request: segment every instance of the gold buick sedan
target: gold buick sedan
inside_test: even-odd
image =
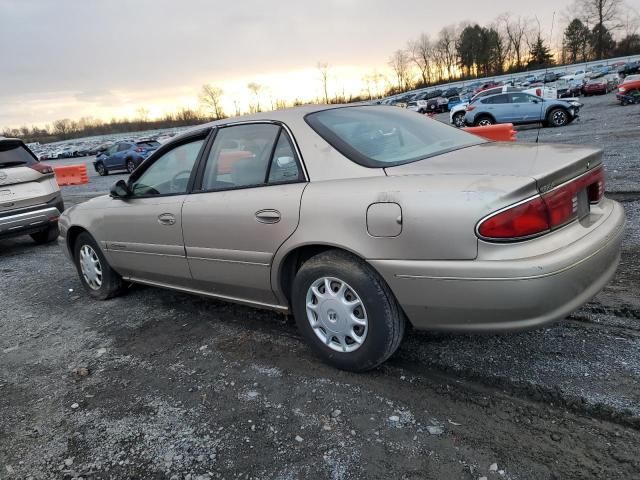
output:
[[[390,357],[400,345],[408,321],[417,329],[475,332],[508,331],[536,327],[561,319],[596,295],[615,274],[625,220],[622,206],[606,197],[601,150],[582,146],[490,142],[415,113],[393,107],[360,105],[356,106],[309,106],[214,122],[196,128],[161,146],[133,172],[128,181],[118,180],[109,194],[67,209],[59,219],[61,244],[77,268],[82,284],[91,296],[102,301],[120,294],[127,282],[136,282],[293,314],[301,333],[321,358],[339,368],[355,371],[372,369]]]

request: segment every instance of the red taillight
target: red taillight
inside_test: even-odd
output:
[[[42,174],[50,174],[54,173],[52,168],[48,165],[40,163],[35,163],[31,165],[28,166],[31,168],[37,171]]]
[[[603,197],[605,188],[604,169],[599,167],[541,196],[537,196],[490,216],[479,224],[477,231],[480,236],[487,239],[500,240],[512,240],[536,236],[562,226],[577,218],[578,208],[578,195],[586,189],[589,203],[598,203]]]
[[[468,105],[470,106],[467,106],[466,111],[468,112],[473,111],[476,107],[472,105]]]
[[[539,87],[537,90],[536,88],[536,96],[541,97],[542,97],[542,91]]]
[[[547,208],[542,198],[538,196],[526,202],[517,205],[494,215],[485,220],[479,225],[478,230],[479,235],[485,238],[492,239],[513,239],[537,235],[550,229]]]
[[[144,148],[138,147],[134,149],[136,150],[134,151],[139,152],[144,152],[145,150]]]

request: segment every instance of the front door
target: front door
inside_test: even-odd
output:
[[[196,288],[225,298],[269,305],[277,303],[270,282],[271,263],[275,252],[295,230],[298,224],[301,197],[306,184],[305,176],[291,139],[283,127],[271,122],[228,126],[219,129],[206,162],[201,178],[196,181],[197,190],[184,201],[182,225],[187,256]]]
[[[105,208],[102,226],[106,254],[111,265],[125,277],[159,284],[184,286],[189,284],[191,277],[185,253],[182,231],[182,206],[185,201],[196,161],[205,142],[206,132],[194,138],[187,139],[158,157],[141,172],[137,172],[130,182],[132,196],[122,199],[112,198],[110,208]]]

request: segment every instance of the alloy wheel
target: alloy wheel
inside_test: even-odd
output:
[[[131,173],[135,170],[135,165],[132,159],[127,162],[127,170],[130,174]]]
[[[361,347],[366,338],[368,330],[368,319],[365,307],[361,299],[354,289],[345,282],[335,277],[322,277],[313,282],[307,291],[306,300],[306,306],[307,318],[316,336],[329,348],[338,352],[352,352]]]
[[[553,115],[553,121],[556,126],[562,126],[566,124],[567,120],[567,113],[561,110],[557,110]]]
[[[103,273],[100,261],[94,249],[89,245],[84,244],[80,249],[79,262],[82,274],[85,281],[91,289],[98,290],[101,288],[103,279]]]

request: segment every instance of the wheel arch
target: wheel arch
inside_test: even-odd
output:
[[[484,118],[488,118],[494,122],[494,125],[498,123],[496,119],[492,114],[483,112],[479,114],[474,117],[474,125],[477,125],[479,121]]]
[[[305,262],[314,256],[324,252],[332,250],[341,251],[351,254],[364,261],[367,260],[357,252],[334,244],[326,243],[310,243],[308,244],[302,244],[291,248],[286,252],[281,254],[281,259],[273,266],[275,267],[272,274],[272,284],[277,296],[282,298],[289,306],[292,286],[297,272]]]
[[[66,238],[65,236],[66,246],[71,256],[73,259],[74,253],[75,243],[78,237],[81,233],[85,232],[91,235],[91,233],[83,227],[77,225],[73,225],[67,229]]]

